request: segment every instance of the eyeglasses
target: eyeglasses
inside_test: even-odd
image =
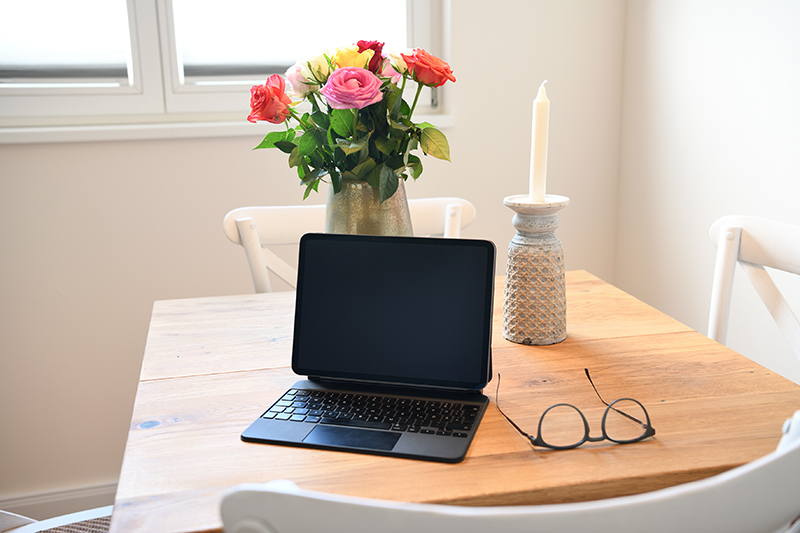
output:
[[[602,436],[593,438],[589,434],[589,424],[581,411],[571,404],[561,403],[549,407],[542,415],[539,421],[537,434],[535,438],[524,431],[499,408],[499,395],[500,377],[499,373],[495,401],[498,411],[518,432],[530,440],[534,446],[543,447],[559,450],[573,449],[587,442],[597,442],[608,440],[620,444],[635,443],[655,435],[655,430],[651,425],[648,413],[642,404],[636,400],[629,398],[618,399],[609,404],[600,395],[591,378],[588,369],[585,369],[586,376],[598,397],[607,407],[603,415],[601,424]]]

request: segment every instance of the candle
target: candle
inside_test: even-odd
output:
[[[545,203],[547,161],[549,118],[549,104],[544,85],[548,83],[546,79],[539,88],[536,98],[533,103],[532,122],[531,156],[530,167],[530,180],[529,193],[531,202],[538,203]]]

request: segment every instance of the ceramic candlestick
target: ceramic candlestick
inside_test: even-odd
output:
[[[547,194],[544,202],[533,203],[528,195],[511,196],[504,199],[504,204],[516,212],[512,222],[517,232],[509,245],[504,297],[503,335],[508,340],[516,343],[530,345],[548,345],[563,341],[566,337],[565,267],[562,243],[554,233],[560,222],[556,212],[570,204],[569,197]]]

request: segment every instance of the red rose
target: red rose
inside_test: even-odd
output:
[[[262,120],[275,124],[279,124],[285,121],[290,115],[288,108],[291,104],[291,100],[285,93],[285,83],[282,77],[277,74],[273,74],[267,80],[264,85],[254,86],[251,89],[251,113],[246,119],[251,122]]]
[[[426,86],[437,87],[441,86],[449,80],[455,82],[456,80],[449,65],[445,62],[421,49],[414,49],[411,55],[401,54],[402,59],[405,61],[408,68],[408,72],[413,76],[414,80]]]
[[[382,50],[384,43],[376,41],[371,41],[360,40],[357,43],[359,53],[363,53],[364,51],[369,49],[375,51],[372,58],[367,66],[368,70],[376,74],[379,74],[381,69],[381,64],[383,61]]]

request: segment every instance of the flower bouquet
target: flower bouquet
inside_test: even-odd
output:
[[[287,71],[284,78],[277,74],[270,76],[265,84],[252,87],[250,123],[262,120],[276,124],[287,123],[287,130],[270,132],[255,149],[276,148],[289,155],[289,166],[295,168],[305,189],[304,200],[312,191],[318,191],[319,182],[327,176],[335,194],[340,192],[343,180],[363,180],[379,191],[380,201],[384,202],[396,192],[400,179],[418,178],[423,171],[421,159],[410,153],[419,147],[427,155],[450,161],[449,145],[444,134],[429,123],[414,124],[411,119],[423,86],[438,87],[456,79],[447,63],[421,49],[399,54],[384,49],[384,44],[376,41],[360,41],[355,45],[339,48],[306,61],[298,62]],[[417,83],[416,92],[411,106],[402,98],[409,79]],[[300,115],[295,107],[306,100],[311,104],[311,112]]]

